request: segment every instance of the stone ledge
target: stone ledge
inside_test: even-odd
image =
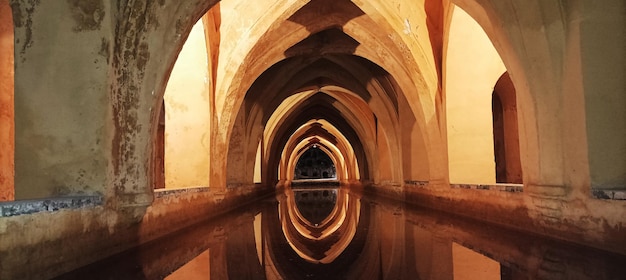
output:
[[[502,191],[506,192],[519,193],[524,192],[524,188],[523,184],[450,184],[450,188],[467,189],[483,190]]]
[[[327,180],[322,179],[318,180],[295,180],[291,181],[291,186],[293,187],[298,186],[296,187],[311,186],[328,186],[337,187],[341,185],[341,182],[337,180],[331,179],[333,180]]]
[[[616,200],[626,200],[626,190],[608,190],[592,189],[591,191],[592,197],[597,199]]]
[[[209,187],[200,186],[198,187],[181,188],[173,189],[156,189],[154,190],[154,194],[156,198],[161,198],[165,196],[181,194],[194,193],[207,192],[211,191]]]
[[[30,214],[41,212],[52,212],[64,209],[74,209],[90,207],[101,205],[103,204],[103,197],[99,196],[77,196],[75,197],[66,197],[50,198],[38,200],[20,200],[16,201],[0,202],[0,217],[6,217]]]
[[[419,187],[424,188],[428,186],[429,185],[429,181],[424,181],[410,180],[406,180],[405,182],[405,186]]]

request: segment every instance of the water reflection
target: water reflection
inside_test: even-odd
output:
[[[272,260],[284,261],[284,257],[294,253],[298,255],[289,262],[302,261],[314,264],[332,264],[346,249],[352,242],[359,224],[360,208],[360,201],[348,193],[347,189],[340,189],[329,187],[305,187],[294,189],[288,188],[283,195],[277,196],[278,204],[278,217],[269,216],[271,212],[266,212],[269,217],[265,221],[270,227],[271,237],[268,242],[271,248],[283,247],[288,250],[277,254],[272,250]],[[302,213],[319,213],[316,215],[306,215]],[[279,239],[279,235],[285,237]],[[280,220],[280,224],[275,223]]]
[[[323,225],[325,221],[336,208],[337,204],[337,189],[324,189],[301,188],[290,190],[293,194],[293,198],[297,207],[296,209],[307,224],[316,226]]]
[[[430,210],[407,206],[398,202],[357,194],[343,188],[321,187],[310,189],[290,189],[251,208],[243,209],[150,243],[60,277],[62,279],[458,279],[624,279],[626,257],[579,246],[533,236]],[[302,198],[307,191],[323,195],[324,191],[334,195],[334,203],[321,206]]]

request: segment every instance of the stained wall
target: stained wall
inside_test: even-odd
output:
[[[626,73],[626,53],[624,49],[626,45],[626,38],[616,34],[626,34],[626,14],[622,11],[626,10],[626,2],[613,0],[598,6],[594,1],[582,1],[581,9],[590,16],[584,18],[580,25],[580,34],[581,43],[580,47],[582,70],[582,83],[584,88],[586,120],[586,127],[588,138],[588,151],[590,168],[591,184],[594,189],[619,189],[624,190],[626,185],[626,111],[623,107],[626,103],[626,84],[624,80]]]
[[[91,1],[87,2],[65,2],[60,5],[51,2],[31,3],[22,2],[12,5],[15,25],[15,85],[15,199],[30,199],[75,194],[105,194],[108,186],[107,170],[111,148],[110,127],[104,120],[111,117],[108,97],[109,66],[111,42],[111,7],[108,2]]]

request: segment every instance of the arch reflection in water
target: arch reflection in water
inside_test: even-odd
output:
[[[330,214],[315,226],[301,214],[296,202],[297,193],[304,190],[287,188],[282,194],[270,198],[249,208],[229,213],[221,217],[155,241],[60,277],[59,279],[466,279],[624,279],[626,257],[510,230],[429,210],[414,207],[376,197],[366,196],[340,188],[335,189],[337,200]],[[308,186],[317,190],[328,188]]]
[[[298,190],[293,191],[295,203],[298,211],[305,220],[308,225],[313,225],[316,227],[323,226],[330,214],[333,213],[337,205],[337,189],[333,188],[328,189]]]
[[[341,189],[325,187],[307,187],[303,188],[287,188],[283,195],[278,196],[279,206],[279,215],[283,235],[290,246],[297,255],[304,260],[315,264],[319,263],[328,264],[334,261],[350,244],[356,233],[360,215],[360,201],[349,194],[346,189]],[[311,222],[311,218],[316,219]],[[325,198],[324,193],[328,194]]]

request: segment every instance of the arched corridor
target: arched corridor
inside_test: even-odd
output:
[[[289,237],[312,225],[302,221],[304,216],[330,227],[347,241],[334,246],[348,248],[348,236],[359,236],[359,218],[339,211],[361,205],[347,199],[352,192],[372,194],[477,219],[481,221],[626,255],[626,89],[624,82],[625,3],[613,0],[599,6],[589,0],[563,1],[527,0],[260,0],[253,3],[245,0],[69,1],[62,3],[0,0],[0,216],[0,278],[50,278],[71,270],[275,194],[282,221],[290,230],[284,239],[301,257],[327,261],[310,245],[296,242]],[[318,212],[298,212],[298,187],[306,188],[310,181],[336,187],[336,208],[316,208]],[[24,257],[36,254],[47,255],[61,254],[63,260]],[[22,268],[27,258],[31,269]]]

